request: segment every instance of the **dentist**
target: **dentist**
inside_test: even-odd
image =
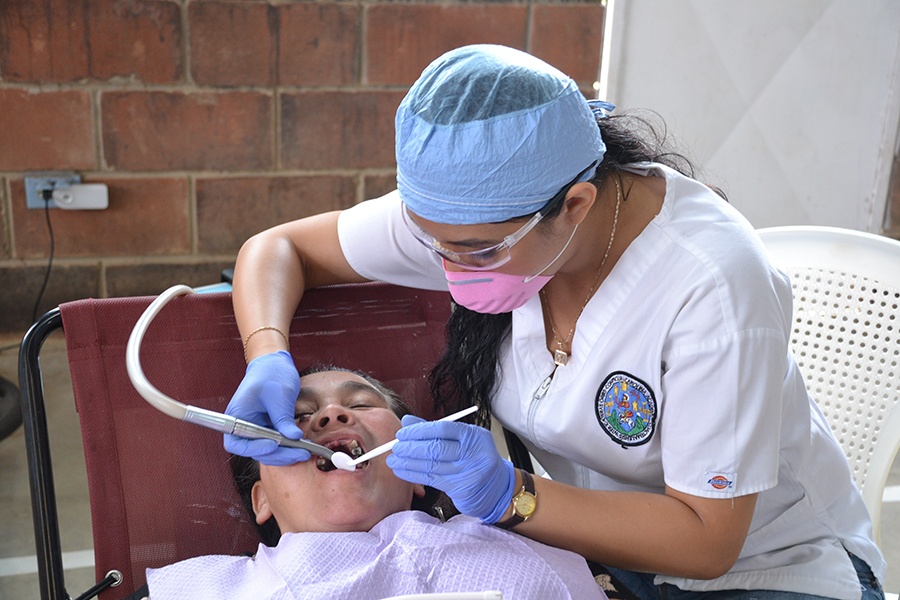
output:
[[[234,305],[250,365],[228,413],[276,428],[289,437],[301,436],[292,416],[300,380],[287,350],[287,328],[305,289],[329,284],[375,280],[425,289],[448,289],[457,305],[448,327],[448,349],[431,375],[436,401],[448,411],[479,403],[483,425],[493,418],[520,437],[550,476],[535,479],[499,456],[487,429],[460,423],[422,423],[407,416],[388,464],[400,478],[444,490],[464,513],[602,563],[640,598],[881,599],[885,562],[873,539],[870,521],[841,449],[807,391],[789,347],[792,301],[789,279],[771,265],[751,225],[716,192],[693,178],[690,163],[666,149],[648,121],[611,114],[608,103],[586,101],[573,80],[531,55],[502,46],[476,45],[450,51],[428,66],[401,103],[396,116],[397,191],[348,209],[287,223],[252,237],[241,249],[235,270]],[[305,452],[226,436],[226,449],[273,465],[309,459]]]

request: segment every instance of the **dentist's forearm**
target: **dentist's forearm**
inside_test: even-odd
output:
[[[669,489],[663,494],[617,491],[599,491],[576,488],[541,478],[534,478],[539,507],[532,517],[513,529],[518,533],[548,544],[574,551],[595,562],[633,570],[699,579],[711,579],[726,573],[737,559],[747,534],[756,503],[756,494],[729,499],[710,499],[694,497]]]
[[[242,340],[246,342],[246,356],[248,361],[258,356],[281,350],[288,350],[286,338],[289,333],[291,320],[306,289],[337,283],[366,281],[353,271],[343,255],[337,235],[338,212],[331,212],[284,224],[257,234],[245,242],[237,257],[233,286],[233,305]]]

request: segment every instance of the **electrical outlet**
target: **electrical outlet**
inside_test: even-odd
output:
[[[66,188],[81,182],[81,176],[73,172],[31,172],[24,177],[27,209],[42,209],[46,206],[50,208],[60,208],[54,200],[45,201],[43,197],[44,190],[53,190]]]

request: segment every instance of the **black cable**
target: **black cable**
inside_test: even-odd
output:
[[[52,199],[52,189],[47,189],[42,191],[42,196],[45,202],[45,216],[50,242],[50,250],[48,263],[43,281],[33,309],[31,321],[33,324],[37,319],[39,306],[46,289],[52,267],[54,254],[54,237],[50,217],[49,203]]]

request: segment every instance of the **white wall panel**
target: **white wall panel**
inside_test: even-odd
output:
[[[614,0],[609,71],[608,97],[622,109],[649,108],[661,114],[679,143],[704,169],[705,180],[725,188],[730,200],[758,227],[788,224],[830,225],[880,232],[900,119],[900,0],[760,0],[753,2],[714,0]]]

